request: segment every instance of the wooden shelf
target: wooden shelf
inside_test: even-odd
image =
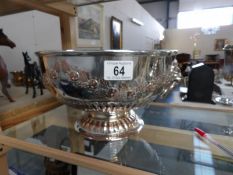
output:
[[[38,10],[51,14],[59,16],[63,14],[74,16],[76,15],[76,10],[75,5],[74,5],[63,0],[39,0],[35,1],[29,0],[1,0],[0,3],[0,16],[18,13],[18,12],[22,12],[30,10]]]
[[[0,16],[8,15],[31,10],[37,10],[54,15],[58,16],[60,19],[61,28],[62,46],[64,50],[67,49],[75,49],[76,47],[76,33],[75,31],[76,21],[75,17],[77,16],[77,6],[80,6],[107,2],[114,1],[116,0],[105,1],[107,0],[93,0],[87,3],[79,0],[1,0],[0,3]]]

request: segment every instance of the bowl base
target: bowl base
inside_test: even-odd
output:
[[[132,111],[122,113],[120,114],[118,113],[114,115],[111,113],[112,114],[106,113],[89,113],[85,115],[78,121],[76,121],[74,126],[76,131],[80,133],[82,135],[90,139],[104,141],[109,141],[120,140],[134,134],[139,133],[139,132],[142,128],[144,124],[143,120],[138,117],[135,113],[135,112],[131,110]]]

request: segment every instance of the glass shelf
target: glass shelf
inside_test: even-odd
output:
[[[71,153],[75,156],[81,155],[96,160],[102,160],[107,163],[111,162],[122,167],[129,167],[137,170],[154,174],[163,174],[167,175],[176,174],[200,174],[197,172],[206,172],[203,174],[229,174],[233,173],[233,160],[219,150],[214,146],[202,140],[193,132],[193,128],[198,127],[211,134],[212,137],[224,145],[229,147],[233,145],[232,133],[225,131],[233,128],[233,113],[220,111],[202,110],[178,107],[160,106],[152,105],[146,108],[140,108],[135,111],[144,120],[145,125],[140,134],[136,135],[117,141],[110,142],[104,141],[96,141],[85,138],[74,130],[74,123],[84,112],[62,105],[40,115],[36,116],[30,120],[17,125],[4,131],[5,139],[12,138],[37,145],[40,145]],[[20,149],[17,144],[13,147]]]

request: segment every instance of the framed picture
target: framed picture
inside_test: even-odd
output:
[[[215,51],[222,51],[227,41],[226,39],[215,39],[214,48]]]
[[[104,18],[103,11],[103,6],[99,4],[94,4],[96,5],[90,5],[82,6],[78,7],[78,15],[76,19],[76,29],[77,43],[77,47],[80,48],[103,48],[103,32],[104,26],[103,19]]]
[[[111,42],[110,41],[111,45],[111,49],[122,49],[122,37],[123,39],[122,28],[123,26],[122,21],[112,16],[111,18],[110,27],[111,32],[110,36]]]

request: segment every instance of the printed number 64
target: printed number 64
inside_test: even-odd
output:
[[[115,76],[118,76],[120,74],[123,76],[125,73],[124,67],[123,65],[120,69],[118,66],[116,66],[114,67],[114,71],[113,71]]]

